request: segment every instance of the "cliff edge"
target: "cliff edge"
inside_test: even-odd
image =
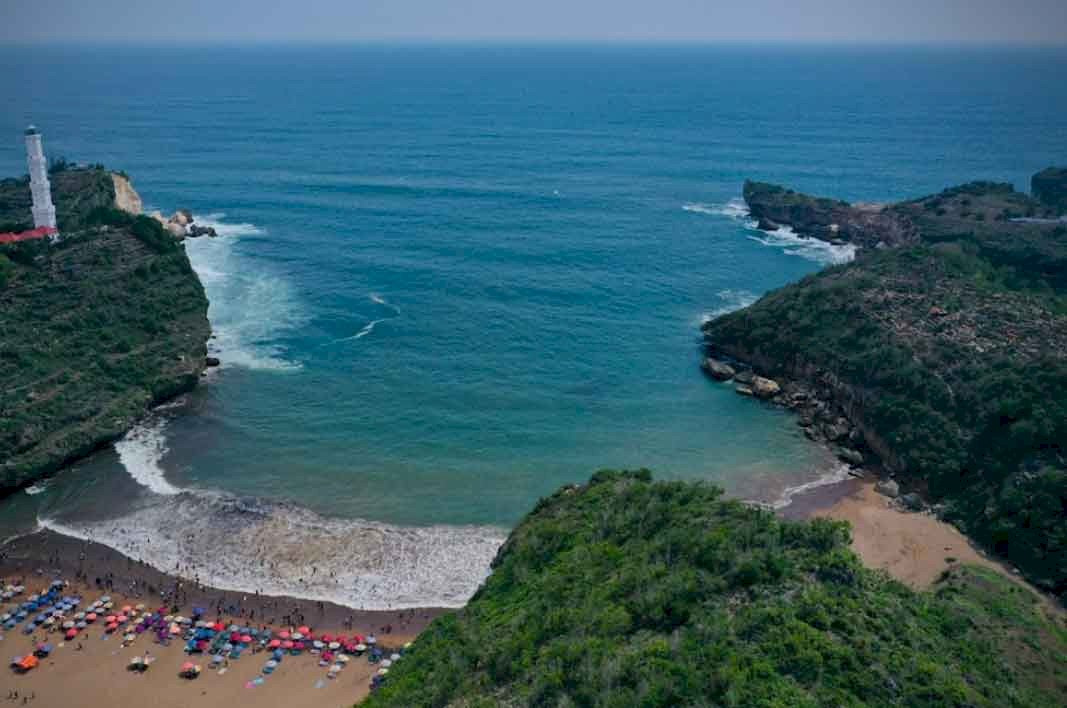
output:
[[[62,239],[54,243],[44,239],[0,246],[0,377],[5,383],[0,395],[0,494],[24,486],[124,434],[152,406],[194,387],[205,365],[206,341],[210,334],[205,294],[182,246],[153,219],[128,213],[141,201],[127,179],[100,168],[66,169],[51,176]],[[0,223],[22,225],[29,212],[29,192],[25,180],[11,179],[0,182]]]

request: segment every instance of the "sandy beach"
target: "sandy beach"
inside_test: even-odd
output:
[[[120,635],[107,635],[98,623],[67,642],[59,631],[25,636],[20,628],[3,632],[0,646],[5,662],[32,651],[39,641],[52,642],[55,651],[30,672],[21,676],[5,666],[0,676],[0,695],[18,705],[55,706],[114,706],[153,705],[163,707],[196,705],[211,708],[254,703],[265,706],[351,706],[368,694],[376,667],[361,657],[353,658],[333,680],[312,654],[284,658],[276,671],[258,684],[252,683],[270,656],[266,653],[246,654],[218,670],[208,669],[209,656],[193,659],[205,669],[195,681],[179,678],[178,671],[187,658],[182,640],[163,646],[144,633],[124,648]],[[107,593],[117,605],[143,603],[149,607],[176,606],[188,616],[195,605],[207,608],[206,618],[278,630],[306,624],[317,634],[375,634],[382,648],[400,648],[445,610],[434,608],[388,612],[359,611],[340,606],[288,597],[262,597],[205,587],[134,562],[106,547],[40,531],[5,545],[0,560],[0,584],[25,584],[27,594],[40,591],[56,578],[70,582],[64,595],[81,595],[87,604]],[[155,660],[147,672],[140,674],[127,670],[130,659],[147,651]]]
[[[788,518],[822,517],[850,522],[852,529],[852,548],[868,567],[884,570],[896,579],[915,589],[927,589],[947,570],[957,564],[973,564],[991,569],[1035,594],[1048,613],[1062,617],[1066,614],[1064,608],[1049,596],[1033,587],[1008,565],[987,555],[954,526],[930,514],[905,511],[895,506],[889,498],[875,491],[874,479],[853,479],[846,482],[822,488],[798,498],[782,514]]]

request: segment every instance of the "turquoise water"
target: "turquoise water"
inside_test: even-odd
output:
[[[507,47],[372,46],[151,49],[56,48],[42,53],[0,49],[1,123],[11,140],[0,141],[0,174],[25,172],[19,131],[31,121],[43,129],[46,153],[126,170],[150,209],[190,208],[224,235],[187,244],[210,298],[215,350],[225,364],[188,400],[151,418],[126,441],[42,486],[3,502],[5,535],[43,525],[102,541],[167,569],[180,557],[197,557],[201,576],[230,587],[297,593],[369,606],[460,603],[479,581],[503,533],[542,495],[605,466],[649,466],[661,477],[714,480],[736,496],[776,502],[792,487],[834,475],[834,464],[802,437],[789,417],[706,380],[697,369],[701,318],[747,304],[765,292],[850,255],[843,250],[769,237],[752,229],[738,201],[744,177],[764,178],[850,199],[899,199],[969,179],[997,178],[1025,187],[1030,173],[1067,157],[1067,51],[1057,50]],[[269,578],[259,570],[267,559],[285,559]],[[201,558],[219,546],[230,550],[225,560]]]

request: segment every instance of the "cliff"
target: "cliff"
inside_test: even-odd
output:
[[[902,484],[914,506],[924,497],[941,513],[987,547],[1022,569],[1035,584],[1067,597],[1067,409],[1067,298],[1063,293],[1067,230],[1055,224],[1015,223],[1005,209],[1039,209],[1032,199],[1003,184],[975,183],[886,208],[916,226],[919,244],[862,253],[853,263],[829,269],[765,296],[753,306],[706,323],[704,332],[711,357],[743,361],[781,384],[783,392],[775,399],[802,412],[800,423],[814,437],[838,442],[844,459],[876,460]]]
[[[850,243],[859,247],[872,248],[916,243],[918,239],[915,227],[906,219],[878,204],[852,205],[842,201],[810,196],[776,185],[761,182],[745,181],[743,195],[753,217],[757,219],[761,229],[774,230],[782,226],[789,226],[799,235],[839,243]]]
[[[153,219],[116,210],[116,180],[104,169],[69,169],[51,176],[63,239],[58,243],[37,241],[2,247],[0,254],[0,375],[6,384],[0,392],[0,493],[23,486],[121,436],[153,405],[194,387],[204,367],[209,328],[206,296],[182,246]],[[0,184],[0,218],[16,223],[30,207],[25,180],[6,180]],[[127,207],[135,193],[124,178]]]
[[[1062,630],[1035,610],[1035,597],[995,574],[975,568],[957,568],[927,592],[915,592],[862,565],[849,548],[848,526],[831,521],[791,522],[721,496],[721,490],[704,484],[652,482],[648,472],[598,472],[587,485],[566,487],[544,500],[515,528],[497,556],[490,577],[465,608],[434,620],[365,703],[369,708],[460,706],[791,706],[1041,706],[1057,704],[1067,687],[1067,673],[1062,660],[1067,645]]]

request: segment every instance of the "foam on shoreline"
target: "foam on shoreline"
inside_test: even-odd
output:
[[[326,601],[354,608],[372,610],[463,606],[489,573],[489,564],[507,535],[496,527],[452,526],[404,527],[357,519],[327,518],[293,505],[241,499],[208,493],[187,492],[177,495],[157,498],[117,519],[97,521],[70,521],[39,517],[38,526],[63,535],[100,543],[165,572],[196,580],[220,589]]]

